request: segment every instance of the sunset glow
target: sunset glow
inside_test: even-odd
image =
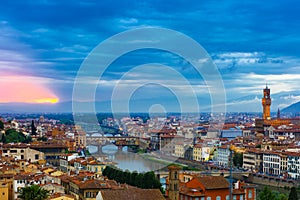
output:
[[[59,98],[46,86],[47,80],[42,78],[33,76],[11,75],[0,75],[0,84],[1,92],[0,99],[0,103],[13,103],[11,102],[20,103],[48,103],[53,104],[58,102]]]

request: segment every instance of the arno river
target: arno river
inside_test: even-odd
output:
[[[125,146],[121,152],[116,146],[112,145],[107,145],[102,148],[102,152],[109,157],[112,161],[116,162],[118,167],[123,170],[135,171],[140,172],[145,172],[160,169],[166,166],[165,164],[160,163],[153,161],[152,161],[145,159],[138,154],[134,153],[128,152],[126,147]],[[89,149],[90,153],[94,154],[97,153],[97,147],[93,146],[89,146],[88,149]]]

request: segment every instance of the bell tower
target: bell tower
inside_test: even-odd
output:
[[[263,107],[263,120],[268,120],[272,119],[270,117],[270,109],[271,103],[270,90],[266,84],[266,88],[263,91],[262,105]]]
[[[177,166],[173,165],[172,165],[168,167],[169,173],[169,181],[168,192],[168,196],[170,200],[179,200],[179,183],[180,185],[179,178],[179,171],[181,168]]]

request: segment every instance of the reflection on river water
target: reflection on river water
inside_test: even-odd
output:
[[[160,163],[153,161],[148,160],[143,158],[140,154],[132,153],[127,151],[127,147],[124,147],[122,151],[121,151],[117,149],[119,148],[114,145],[107,145],[102,148],[102,152],[107,155],[110,159],[117,163],[117,165],[120,169],[125,170],[141,172],[153,171],[158,170],[166,166],[165,164]],[[90,152],[90,153],[94,154],[98,152],[97,147],[93,146],[89,146],[88,148]]]

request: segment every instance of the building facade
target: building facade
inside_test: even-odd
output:
[[[217,162],[219,166],[223,166],[225,167],[229,166],[229,165],[230,149],[226,146],[220,146],[219,148],[218,146],[217,153],[218,151],[217,156]]]
[[[276,176],[280,176],[281,174],[281,159],[280,154],[276,152],[271,152],[272,151],[268,152],[264,152],[263,155],[263,173],[267,175]]]

